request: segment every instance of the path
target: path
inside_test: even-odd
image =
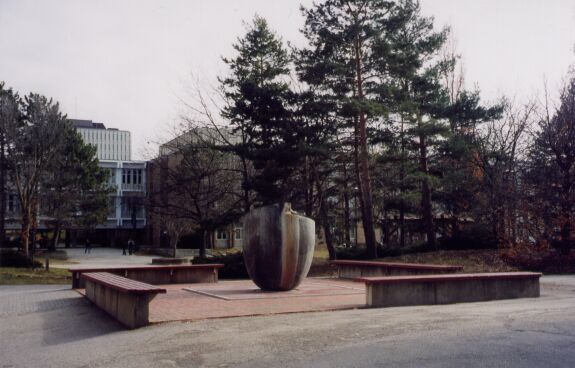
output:
[[[68,256],[68,261],[88,266],[101,266],[124,265],[138,265],[151,264],[152,258],[156,258],[159,256],[122,255],[122,249],[112,248],[106,248],[94,247],[89,254],[84,253],[84,247],[80,248],[68,248],[64,249]],[[54,267],[59,267],[66,268],[70,265],[59,265],[55,264]]]

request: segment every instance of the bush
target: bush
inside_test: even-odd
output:
[[[498,249],[498,244],[496,236],[487,226],[479,224],[472,224],[474,225],[469,225],[464,228],[454,236],[440,239],[439,244],[439,248],[446,250],[461,250],[484,249]]]
[[[42,263],[35,261],[33,262],[23,254],[19,252],[11,251],[5,252],[0,252],[0,266],[3,267],[28,268],[34,267],[34,268],[38,267],[42,267]]]
[[[389,247],[378,245],[377,250],[378,258],[393,257],[397,257],[405,254],[420,253],[431,251],[434,250],[425,243],[416,245],[403,248]],[[337,259],[350,260],[365,260],[369,259],[366,254],[366,250],[364,246],[359,246],[357,247],[351,247],[347,248],[343,247],[336,247],[336,253]]]
[[[511,265],[527,271],[531,271],[555,274],[570,273],[575,272],[575,254],[564,254],[554,249],[538,249],[537,247],[529,245],[520,245],[504,251],[501,256],[504,261]]]
[[[219,277],[222,279],[250,279],[246,269],[242,252],[234,252],[225,254],[215,255],[203,258],[194,258],[192,262],[194,264],[221,263],[225,266],[219,270]]]

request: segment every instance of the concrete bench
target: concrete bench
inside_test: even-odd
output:
[[[463,266],[442,265],[420,264],[396,263],[369,261],[338,260],[329,262],[338,267],[338,278],[352,279],[364,277],[390,276],[409,275],[438,274],[453,273],[458,272],[463,270]]]
[[[166,289],[157,287],[137,281],[132,280],[106,272],[98,272],[96,273],[83,273],[82,278],[85,283],[85,295],[91,301],[127,327],[132,329],[142,327],[149,324],[149,305],[152,299],[159,293],[166,293]]]
[[[189,283],[214,283],[218,281],[218,269],[224,266],[221,264],[200,264],[196,265],[148,265],[132,266],[110,267],[71,267],[67,270],[72,273],[72,288],[84,288],[84,282],[81,275],[88,272],[106,272],[134,280],[143,282],[154,285]]]
[[[355,279],[366,284],[367,306],[374,307],[384,307],[418,305],[446,304],[464,302],[472,302],[518,298],[539,297],[540,293],[539,279],[542,274],[527,272],[514,272],[512,273],[457,274],[445,275],[410,276],[374,277],[370,277]]]

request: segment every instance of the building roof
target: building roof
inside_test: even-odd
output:
[[[102,123],[94,122],[91,120],[71,119],[67,119],[77,128],[81,128],[102,129],[106,129],[105,125]]]

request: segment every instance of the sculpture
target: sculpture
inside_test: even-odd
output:
[[[315,243],[315,223],[312,219],[299,215],[294,210],[293,212],[289,203],[266,206],[252,210],[244,218],[244,227],[245,241],[243,246],[244,260],[249,275],[253,282],[263,290],[272,291],[285,291],[293,289],[307,276],[313,259]]]

